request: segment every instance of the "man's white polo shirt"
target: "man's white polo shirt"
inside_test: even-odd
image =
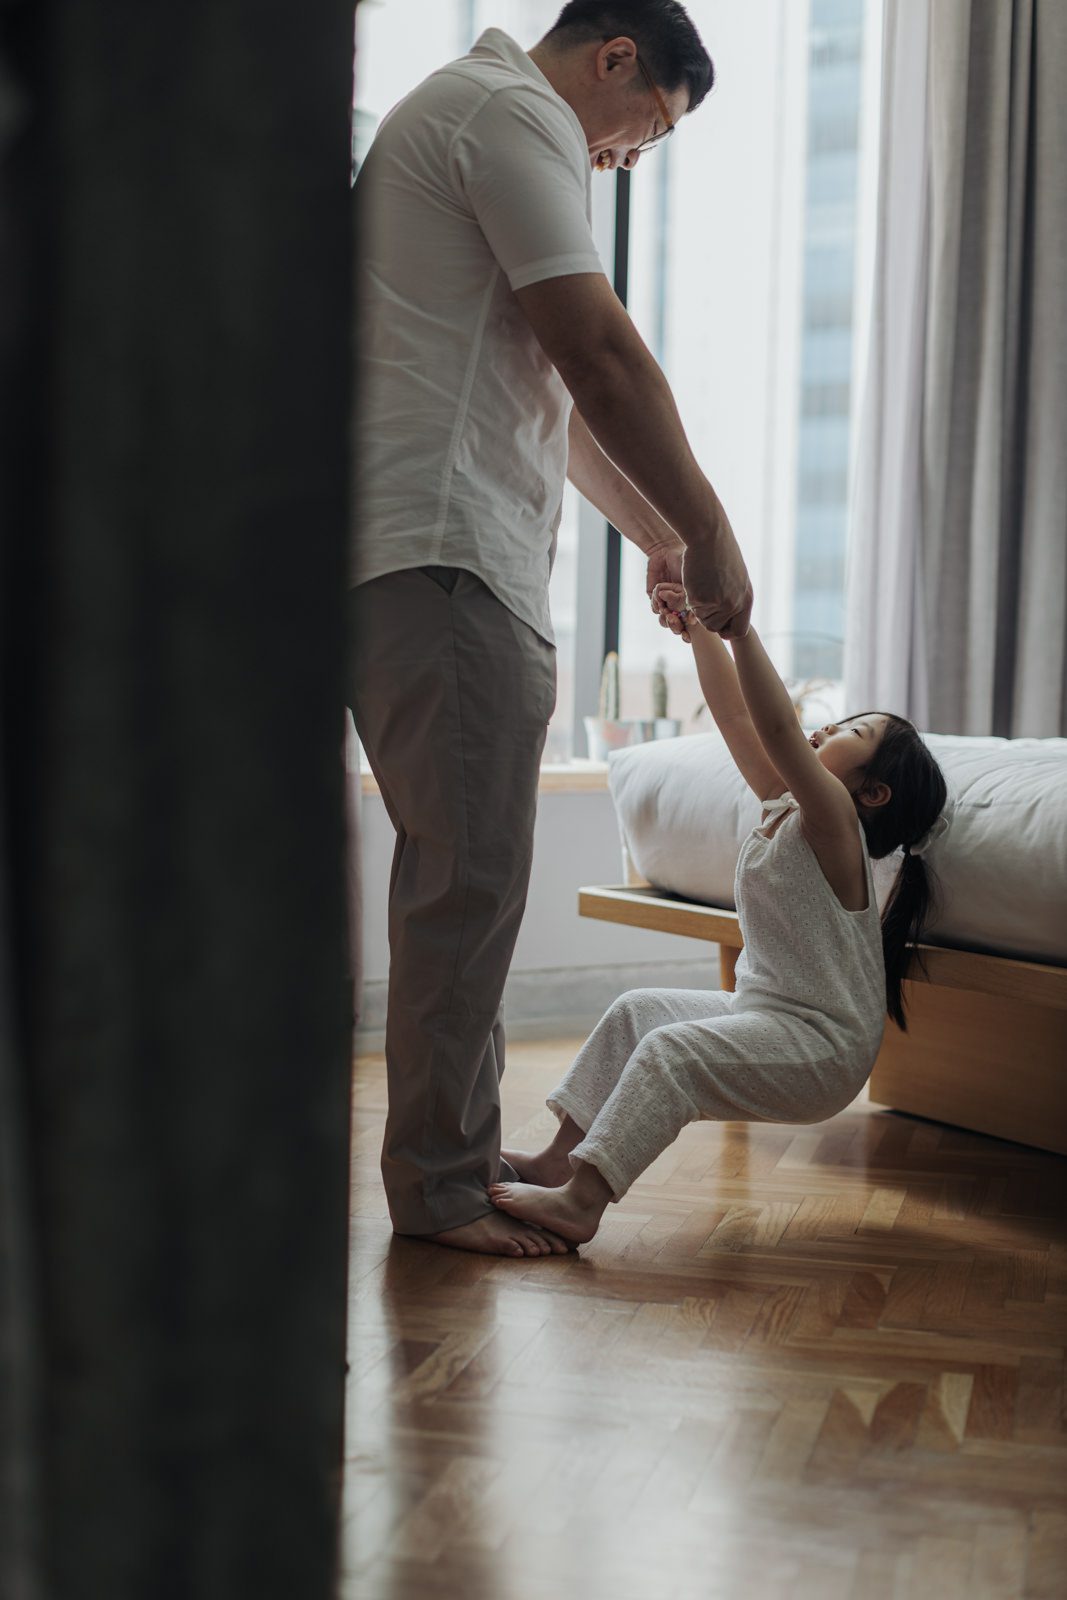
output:
[[[359,445],[361,495],[354,542],[353,585],[402,569],[437,564],[464,568],[481,578],[507,607],[551,642],[548,589],[566,470],[570,397],[519,308],[513,290],[548,278],[603,270],[590,228],[590,158],[581,123],[524,51],[501,30],[488,29],[469,54],[432,74],[384,119],[356,181],[361,220]]]

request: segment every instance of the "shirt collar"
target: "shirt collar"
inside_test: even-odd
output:
[[[549,81],[528,54],[513,38],[500,28],[490,27],[482,32],[471,48],[470,56],[502,60],[515,70],[522,73],[554,96],[571,120],[582,141],[583,150],[586,146],[584,131],[575,111],[555,90]]]

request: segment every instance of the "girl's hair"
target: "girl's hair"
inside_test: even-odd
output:
[[[882,859],[903,846],[903,861],[881,919],[886,979],[886,1010],[901,1029],[905,1028],[902,984],[909,958],[909,945],[917,943],[936,900],[935,884],[922,856],[910,854],[910,847],[920,842],[943,811],[948,790],[941,769],[914,726],[903,717],[886,712],[886,727],[876,752],[865,770],[865,784],[884,782],[891,789],[891,798],[882,806],[868,810],[862,804],[862,793],[857,796],[859,817],[872,859]]]

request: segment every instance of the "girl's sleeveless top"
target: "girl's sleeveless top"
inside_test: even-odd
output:
[[[763,823],[746,838],[737,863],[734,897],[745,942],[736,969],[737,1008],[785,1011],[826,1038],[835,1049],[877,1050],[885,1021],[885,977],[880,920],[868,852],[862,836],[868,903],[865,910],[849,911],[842,906],[801,831],[800,813],[792,796],[786,794],[764,806]],[[770,837],[762,830],[784,811],[788,813]]]

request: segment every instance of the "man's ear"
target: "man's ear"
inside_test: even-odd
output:
[[[892,797],[892,791],[889,785],[881,781],[876,781],[862,785],[856,797],[864,807],[874,810],[884,807]]]
[[[634,41],[627,36],[623,35],[604,42],[598,50],[596,60],[597,77],[603,78],[616,68],[629,66],[632,71],[636,69],[637,50]]]

